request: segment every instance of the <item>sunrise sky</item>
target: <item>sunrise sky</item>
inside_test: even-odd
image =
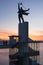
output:
[[[19,24],[17,12],[18,10],[17,6],[18,2],[22,1],[21,2],[23,3],[24,7],[24,9],[30,8],[29,14],[30,13],[28,16],[28,18],[26,15],[24,19],[26,19],[24,20],[29,22],[29,29],[28,27],[29,31],[29,35],[31,35],[29,37],[35,40],[35,39],[38,40],[43,40],[43,0],[0,0],[0,39],[8,39],[9,34],[10,35],[13,35],[18,34],[18,22]]]

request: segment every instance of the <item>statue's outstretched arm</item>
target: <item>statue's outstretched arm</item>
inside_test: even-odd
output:
[[[30,10],[30,8],[26,9],[28,10],[24,10],[25,12]]]
[[[20,9],[20,5],[22,5],[22,3],[18,3],[18,9]]]

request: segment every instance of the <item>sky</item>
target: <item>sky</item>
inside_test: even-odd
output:
[[[0,39],[7,39],[9,35],[15,34],[13,35],[18,34],[18,23],[19,25],[17,10],[18,12],[18,8],[17,5],[18,7],[18,2],[22,2],[24,7],[23,8],[23,9],[27,9],[30,8],[29,14],[30,13],[28,16],[24,16],[24,20],[29,22],[29,29],[28,27],[29,33],[29,37],[33,39],[43,40],[43,0],[0,0]]]
[[[27,9],[30,8],[30,11],[29,12],[30,14],[28,16],[25,16],[24,20],[29,22],[29,27],[28,30],[29,30],[29,37],[33,39],[36,39],[36,40],[43,40],[43,0],[0,0],[0,39],[8,39],[8,37],[9,35],[15,35],[15,34],[18,34],[18,24],[19,24],[19,21],[18,21],[18,14],[17,14],[17,11],[18,11],[17,5],[18,6],[18,2],[22,2],[24,6],[24,9]],[[7,65],[8,65],[8,55],[6,56],[6,54],[8,54],[8,52],[6,52],[7,50],[0,50],[1,53],[0,53],[0,64],[3,65],[3,64],[6,65],[7,62]],[[3,53],[3,51],[6,51]],[[41,49],[42,51],[43,49]],[[5,53],[7,53],[5,54]],[[2,55],[4,55],[2,56]],[[41,58],[43,60],[42,58]],[[41,46],[42,47],[42,46]],[[43,62],[43,61],[42,62]]]

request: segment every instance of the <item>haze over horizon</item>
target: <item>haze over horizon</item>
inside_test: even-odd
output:
[[[18,7],[18,2],[20,2],[20,0],[0,0],[0,39],[8,39],[9,34],[10,35],[13,35],[18,34],[18,22],[19,24],[17,12],[18,10],[17,5]],[[22,2],[24,6],[23,9],[27,9],[30,8],[29,14],[30,13],[29,15],[24,17],[25,21],[27,20],[29,23],[29,29],[28,27],[29,31],[29,35],[31,35],[29,37],[33,39],[39,40],[43,40],[43,13],[42,15],[43,11],[43,0],[21,0],[21,2]]]

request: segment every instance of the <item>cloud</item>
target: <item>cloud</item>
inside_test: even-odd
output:
[[[37,32],[41,35],[43,35],[43,31],[41,31]]]
[[[32,38],[34,40],[43,40],[43,31],[36,31],[31,33],[30,34],[30,38]]]
[[[30,39],[31,38],[34,40],[43,40],[43,35],[30,35]]]
[[[8,35],[9,36],[12,35],[16,35],[16,33],[12,33],[11,31],[11,33],[7,32],[0,32],[0,39],[9,39]]]
[[[31,32],[29,37],[33,39],[34,40],[43,40],[43,31],[37,31],[35,32]],[[14,35],[18,35],[16,33],[10,32],[0,32],[0,39],[9,39],[9,37],[7,36]],[[32,34],[31,35],[31,33],[32,33]]]

